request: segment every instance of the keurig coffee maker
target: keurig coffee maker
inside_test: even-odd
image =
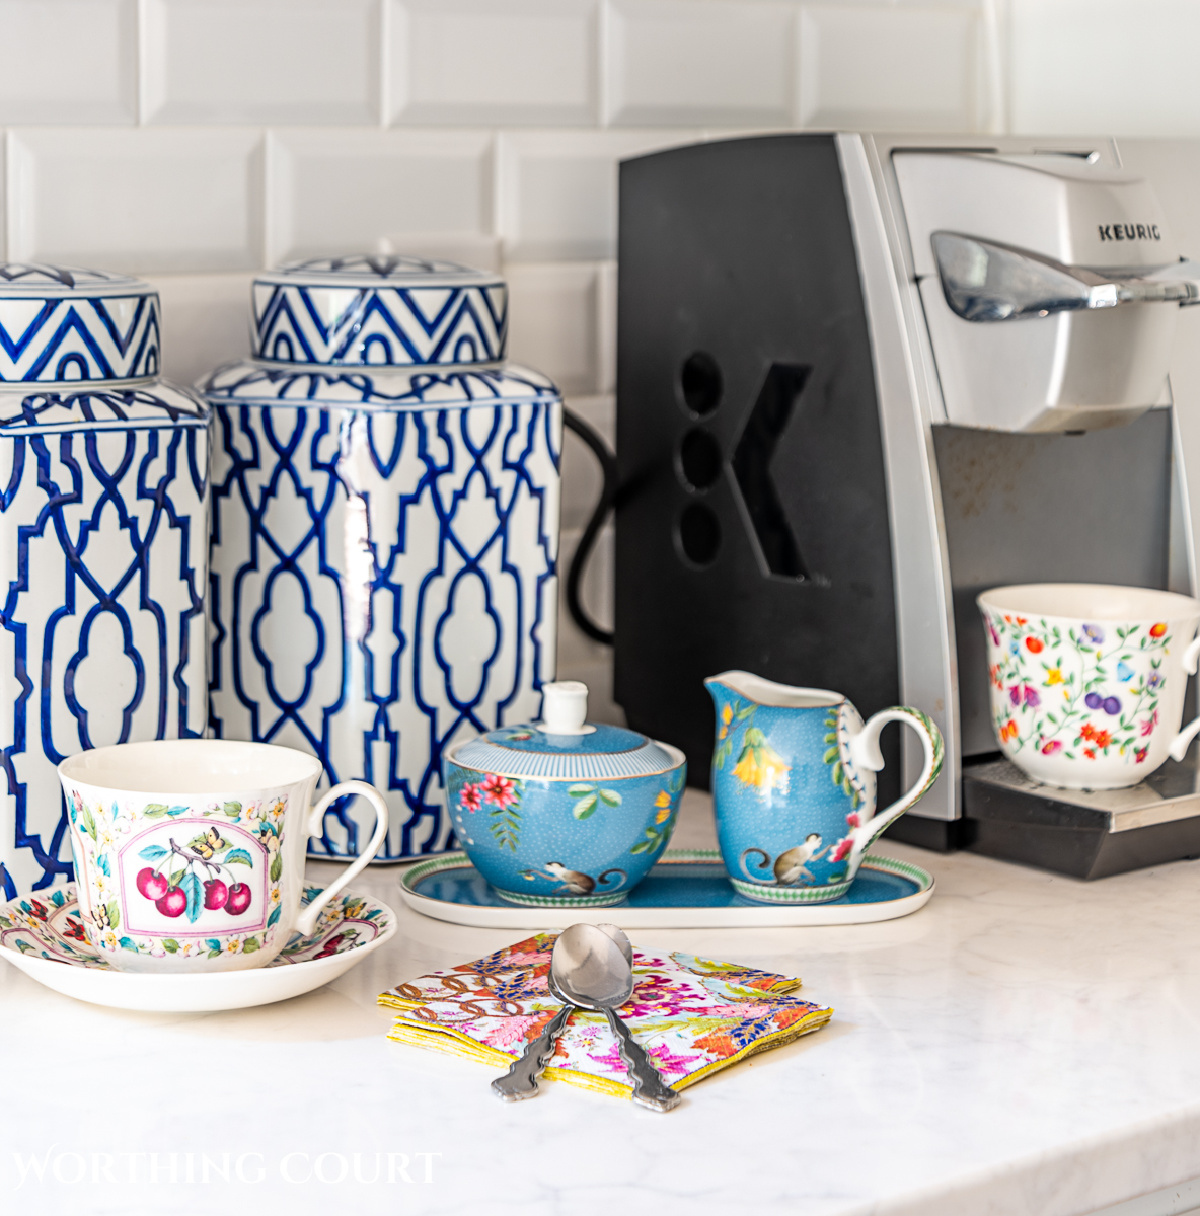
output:
[[[948,742],[944,774],[895,834],[934,847],[967,846],[1089,877],[1200,852],[1200,804],[1194,755],[1128,790],[1077,793],[1036,785],[998,756],[989,717],[984,641],[974,597],[989,586],[1034,582],[1089,582],[1195,592],[1188,489],[1167,370],[1179,304],[1197,301],[1199,266],[1181,260],[1150,183],[1122,170],[1115,142],[797,134],[704,143],[623,162],[620,181],[615,691],[632,727],[685,748],[692,777],[706,779],[714,729],[702,677],[731,668],[846,693],[865,714],[894,703],[915,704],[933,715]],[[881,774],[880,803],[901,780],[898,754]]]

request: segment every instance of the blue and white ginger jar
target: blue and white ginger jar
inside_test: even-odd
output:
[[[0,669],[0,795],[0,886],[10,898],[72,876],[71,852],[57,763],[86,748],[113,743],[203,735],[207,717],[206,628],[209,407],[196,395],[159,380],[161,327],[158,295],[148,284],[126,276],[37,264],[0,263]]]
[[[216,415],[213,485],[211,725],[216,736],[284,744],[316,753],[330,782],[362,778],[386,793],[391,829],[377,860],[399,861],[452,847],[441,781],[441,758],[450,742],[530,718],[555,667],[561,398],[553,383],[534,372],[505,363],[508,294],[503,279],[448,262],[393,256],[361,256],[299,261],[257,278],[253,287],[253,359],[219,369],[201,386]],[[312,856],[356,856],[371,826],[353,802],[334,805],[310,848]]]

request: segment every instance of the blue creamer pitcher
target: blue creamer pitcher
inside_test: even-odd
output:
[[[716,745],[712,765],[712,788],[719,846],[734,887],[747,898],[766,903],[815,903],[835,900],[847,892],[867,849],[886,827],[918,802],[941,770],[944,748],[941,732],[921,710],[893,706],[875,714],[865,723],[848,698],[834,691],[786,686],[742,671],[730,671],[704,680],[717,709]],[[910,789],[894,804],[876,816],[876,773],[885,765],[878,741],[884,726],[893,721],[905,723],[917,732],[923,751],[922,771]]]

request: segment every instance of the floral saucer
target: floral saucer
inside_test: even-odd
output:
[[[8,901],[0,907],[0,956],[35,980],[61,993],[96,1004],[150,1012],[204,1012],[240,1008],[275,1002],[311,991],[341,976],[394,934],[397,920],[392,910],[380,902],[349,891],[323,909],[314,934],[294,937],[279,957],[265,967],[243,971],[197,974],[133,974],[114,970],[88,943],[72,884]],[[309,903],[322,888],[305,887],[301,903]],[[179,947],[191,950],[191,942]],[[203,942],[194,948],[208,949]]]

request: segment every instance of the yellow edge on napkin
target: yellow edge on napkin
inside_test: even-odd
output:
[[[523,1053],[509,1054],[482,1044],[449,1027],[429,1024],[418,1026],[398,1020],[387,1036],[390,1040],[441,1052],[504,1069]],[[795,1025],[749,1044],[735,1055],[711,1062],[690,1075],[672,1082],[674,1088],[681,1090],[717,1071],[759,1052],[780,1046],[818,1030],[830,1020],[833,1011],[828,1009],[814,1012]],[[542,1075],[546,1079],[555,1080],[620,1097],[629,1096],[632,1086],[613,1079],[553,1066],[552,1061]],[[569,1027],[577,1017],[607,1025],[606,1019],[575,1013],[568,1020]],[[419,1002],[384,1001],[378,1002],[404,1007],[419,1007]]]

